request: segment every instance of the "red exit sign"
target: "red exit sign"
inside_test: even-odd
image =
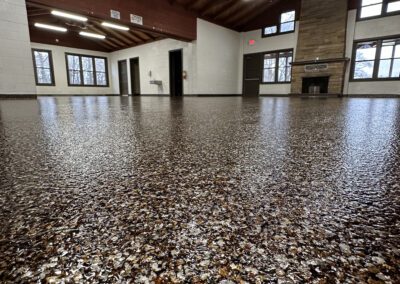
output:
[[[251,46],[256,44],[256,41],[253,39],[252,39],[248,41],[248,44]]]

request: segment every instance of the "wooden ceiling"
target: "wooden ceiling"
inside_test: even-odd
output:
[[[161,34],[130,27],[130,31],[122,31],[102,26],[102,20],[97,18],[89,17],[88,22],[79,22],[58,17],[51,15],[51,8],[34,4],[27,1],[27,11],[30,30],[31,41],[40,43],[60,45],[63,46],[107,52],[119,50],[144,44],[166,38],[166,36]],[[60,33],[49,31],[44,32],[33,25],[36,23],[41,23],[68,28],[68,33]],[[105,40],[86,38],[82,38],[79,34],[80,31],[89,32],[107,36]]]
[[[56,1],[44,0],[26,0],[31,37],[31,41],[35,42],[109,52],[139,45],[166,38],[172,38],[189,41],[196,39],[196,18],[200,18],[237,31],[246,31],[261,28],[270,22],[274,23],[278,21],[279,16],[282,11],[292,9],[300,10],[301,0],[122,0],[118,1],[104,0],[60,0]],[[126,32],[108,28],[101,25],[102,20],[110,21],[109,10],[114,9],[121,11],[121,19],[119,23],[130,26],[130,31]],[[53,16],[50,11],[54,8],[75,13],[89,17],[89,22],[82,23]],[[44,32],[33,26],[36,22],[67,27],[69,32],[64,34],[48,31]],[[144,16],[145,25],[141,26],[131,26],[129,20],[130,11],[135,11]],[[79,31],[84,31],[107,35],[105,40],[92,39],[79,36]]]
[[[200,18],[207,20],[228,28],[238,31],[243,31],[246,27],[246,25],[254,19],[263,14],[276,4],[280,2],[287,2],[287,0],[169,0],[171,4],[176,4],[185,7],[188,11],[193,12]],[[300,3],[300,0],[296,1]]]

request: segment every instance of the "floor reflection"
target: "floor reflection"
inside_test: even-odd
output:
[[[16,282],[165,283],[394,283],[400,282],[399,182],[400,176],[400,99],[310,99],[266,98],[246,99],[238,97],[221,98],[109,97],[43,97],[36,100],[0,100],[0,281],[10,283]]]

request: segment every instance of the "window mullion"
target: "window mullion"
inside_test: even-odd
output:
[[[379,69],[380,65],[380,60],[382,45],[383,41],[382,40],[378,40],[380,41],[377,41],[377,48],[375,56],[375,61],[373,74],[373,78],[376,79],[378,78]]]
[[[98,86],[97,81],[97,75],[95,63],[95,57],[92,57],[93,71],[94,82],[95,86]]]
[[[82,86],[86,85],[84,83],[83,68],[82,56],[79,56],[80,68],[79,72],[80,71],[81,84]]]
[[[277,51],[275,58],[275,82],[276,84],[279,80],[278,81],[279,75],[279,54]]]

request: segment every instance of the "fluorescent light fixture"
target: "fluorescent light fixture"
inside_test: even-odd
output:
[[[106,36],[98,34],[86,32],[81,31],[79,34],[82,36],[90,37],[100,39],[105,39],[106,37]]]
[[[89,20],[85,17],[77,15],[64,12],[54,10],[50,13],[53,15],[57,16],[71,19],[79,21],[82,21],[85,22]]]
[[[125,31],[129,31],[129,28],[125,26],[115,24],[107,22],[103,22],[102,25],[103,26],[116,29]]]
[[[39,23],[35,23],[34,26],[40,28],[52,30],[62,32],[67,32],[67,29],[62,27],[54,26],[46,24]]]

